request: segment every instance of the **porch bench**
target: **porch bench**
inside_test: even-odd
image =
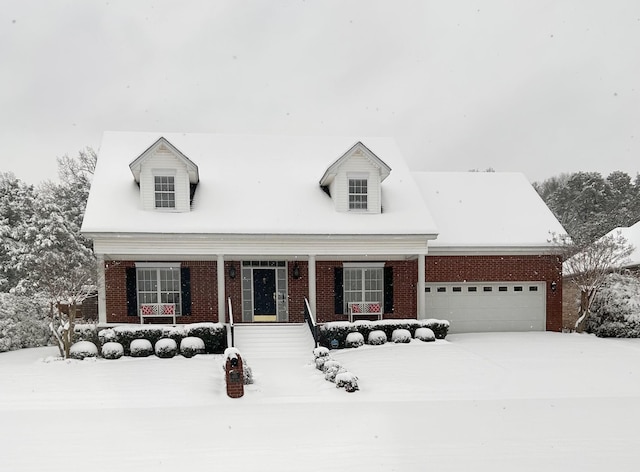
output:
[[[176,324],[176,315],[175,304],[157,303],[159,304],[140,304],[140,324],[144,324],[144,320],[148,318],[171,318],[174,325]]]
[[[382,320],[383,312],[380,302],[348,302],[348,312],[349,322],[353,322],[354,317],[363,316],[369,317],[375,315],[377,320]]]

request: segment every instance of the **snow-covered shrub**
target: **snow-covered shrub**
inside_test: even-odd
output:
[[[373,345],[381,345],[386,343],[388,338],[385,332],[381,330],[375,330],[370,332],[367,341],[368,344]]]
[[[45,346],[53,344],[53,337],[49,327],[48,308],[47,302],[40,297],[27,297],[4,293],[0,293],[0,352],[26,348]]]
[[[97,331],[97,327],[95,324],[87,323],[79,323],[74,325],[74,341],[89,341],[97,345],[99,344],[99,339]]]
[[[80,341],[75,343],[71,346],[69,354],[71,358],[75,359],[82,360],[88,357],[97,357],[98,353],[98,350],[95,344],[89,341]]]
[[[639,337],[638,328],[640,321],[640,279],[630,274],[611,274],[606,277],[605,282],[595,295],[591,308],[591,315],[586,322],[586,330],[602,337]]]
[[[117,342],[117,337],[115,331],[112,329],[102,329],[98,331],[98,335],[99,345],[103,345],[109,342]]]
[[[416,339],[427,342],[435,341],[435,335],[433,331],[429,328],[423,327],[416,329],[414,337]]]
[[[150,341],[146,339],[133,339],[130,344],[130,355],[133,357],[147,357],[153,354],[154,350],[152,345]]]
[[[123,346],[119,343],[115,342],[107,342],[102,346],[101,353],[103,358],[108,359],[117,359],[121,358],[124,354],[124,350]]]
[[[392,342],[397,343],[410,343],[411,341],[411,334],[409,330],[405,329],[397,329],[393,331],[392,336]]]
[[[195,323],[184,326],[184,337],[198,337],[203,340],[205,347],[205,352],[209,354],[218,354],[223,353],[227,345],[226,326],[220,323],[205,322],[203,323]]]
[[[155,347],[155,353],[157,357],[162,358],[171,358],[175,356],[178,352],[177,344],[174,339],[168,338],[162,338],[156,342]]]
[[[351,372],[345,371],[336,374],[335,378],[336,388],[344,388],[348,392],[354,392],[359,390],[358,382],[358,378]]]
[[[247,363],[243,361],[243,381],[244,385],[246,385],[253,384],[254,380],[253,379],[253,373],[251,368]]]
[[[335,378],[338,373],[346,371],[341,365],[338,361],[332,360],[324,363],[323,367],[323,371],[325,374],[325,379],[332,382],[335,382]]]
[[[163,337],[163,331],[161,326],[143,325],[121,325],[113,328],[116,335],[116,341],[123,345],[126,355],[129,355],[130,351],[130,346],[133,341],[139,339],[145,339],[149,341],[152,346]]]
[[[352,332],[347,335],[345,342],[345,347],[348,348],[356,348],[361,346],[364,345],[364,338],[362,334],[358,332]]]
[[[433,331],[436,339],[445,339],[448,332],[451,323],[447,320],[433,319],[425,319],[423,320],[417,320],[419,325],[422,327],[427,327]]]
[[[321,357],[317,357],[315,360],[315,364],[317,369],[320,370],[324,370],[324,365],[327,361],[334,360],[329,356],[323,356]]]
[[[330,350],[325,347],[318,347],[313,349],[314,358],[318,358],[327,357],[329,356],[329,351]]]
[[[321,326],[319,333],[319,341],[321,345],[330,349],[340,349],[344,348],[347,335],[351,332],[356,331],[351,322],[345,321],[339,321],[337,322],[329,322]]]
[[[190,336],[185,338],[181,340],[180,345],[180,350],[181,354],[185,357],[190,358],[198,354],[202,354],[205,352],[205,348],[204,341],[198,337],[194,337]]]
[[[373,321],[367,320],[356,320],[353,324],[353,328],[358,331],[362,335],[365,340],[367,339],[370,332],[376,329]]]

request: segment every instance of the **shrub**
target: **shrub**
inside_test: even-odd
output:
[[[97,327],[95,324],[86,323],[74,324],[74,341],[90,341],[96,345],[100,344]]]
[[[131,350],[130,346],[134,340],[144,339],[149,341],[152,346],[163,337],[163,332],[162,327],[158,326],[144,325],[123,325],[114,327],[113,329],[116,335],[116,341],[123,345],[126,355],[130,354]]]
[[[123,346],[119,343],[115,342],[106,342],[102,347],[101,353],[103,358],[108,359],[117,359],[121,358],[124,354],[124,350]]]
[[[356,331],[352,324],[346,321],[340,321],[338,322],[329,322],[321,326],[319,336],[319,341],[322,346],[331,349],[340,349],[344,348],[347,335],[351,332]]]
[[[352,372],[345,371],[336,374],[335,378],[336,388],[344,388],[348,392],[354,392],[359,390],[358,383],[358,379]]]
[[[346,371],[345,370],[338,361],[331,360],[324,363],[323,367],[323,371],[325,374],[325,379],[332,382],[335,382],[335,378],[338,373]]]
[[[27,297],[4,293],[0,293],[0,352],[26,348],[45,346],[53,344],[53,336],[49,327],[48,306],[47,302],[40,297]]]
[[[433,331],[429,328],[423,327],[416,329],[414,337],[422,341],[428,342],[435,341],[435,335]]]
[[[348,334],[346,339],[345,342],[345,347],[350,348],[356,348],[361,346],[364,345],[364,338],[362,334],[358,332],[353,332]]]
[[[243,384],[246,385],[253,384],[254,380],[253,379],[253,375],[251,367],[245,362],[243,360]]]
[[[177,343],[173,339],[169,338],[162,338],[156,342],[155,347],[155,353],[157,357],[162,358],[172,358],[177,354],[178,350]]]
[[[70,348],[70,357],[78,360],[82,360],[88,357],[97,357],[98,353],[98,350],[95,344],[89,341],[80,341],[73,344]]]
[[[607,275],[604,283],[595,295],[591,308],[591,314],[587,320],[585,329],[601,337],[640,337],[640,279],[630,274],[614,274]]]
[[[98,331],[98,336],[99,344],[103,346],[105,344],[109,342],[117,342],[117,337],[115,331],[112,329],[103,329]]]
[[[613,321],[608,321],[603,323],[594,330],[594,334],[599,337],[629,338],[636,338],[640,337],[640,323],[633,321],[629,322]]]
[[[325,347],[318,347],[313,349],[314,358],[318,358],[327,357],[329,356],[329,350]]]
[[[397,329],[393,331],[392,336],[392,342],[397,343],[410,343],[411,341],[411,334],[409,330],[405,329]]]
[[[422,327],[427,327],[433,331],[436,339],[445,339],[450,325],[449,320],[429,319],[423,320],[418,320],[419,325]]]
[[[226,327],[220,323],[195,323],[184,326],[184,336],[189,337],[198,337],[202,339],[205,345],[205,352],[209,354],[222,354],[227,347]]]
[[[387,341],[387,336],[385,332],[380,330],[375,330],[370,332],[367,341],[368,344],[373,345],[381,345],[386,343]]]
[[[181,354],[185,357],[190,358],[198,354],[203,354],[205,351],[205,346],[203,340],[199,338],[195,337],[187,337],[182,339],[180,343],[180,350]]]
[[[321,357],[317,357],[315,360],[315,364],[317,369],[320,370],[324,370],[324,365],[327,361],[334,360],[329,356],[323,356]]]
[[[364,340],[368,339],[369,333],[377,328],[375,326],[373,321],[367,320],[356,320],[352,325],[354,329],[358,331],[362,335]]]
[[[134,339],[130,345],[130,355],[133,357],[145,357],[149,356],[154,353],[153,347],[150,341],[146,339]]]

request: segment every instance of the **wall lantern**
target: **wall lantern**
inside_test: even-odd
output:
[[[556,281],[552,281],[550,285],[551,290],[552,292],[556,292],[557,287],[557,283]]]
[[[294,279],[299,279],[300,277],[300,270],[297,261],[294,263],[292,274],[292,275]]]
[[[229,276],[231,279],[235,279],[236,275],[236,272],[235,265],[231,264],[233,265],[230,265],[229,272],[228,271]]]

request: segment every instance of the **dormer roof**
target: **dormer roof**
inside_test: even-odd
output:
[[[143,163],[154,155],[158,151],[169,151],[179,160],[185,164],[189,175],[189,180],[191,184],[197,184],[199,181],[199,175],[198,166],[194,163],[164,137],[161,137],[128,165],[133,175],[136,182],[140,183],[140,174]]]
[[[355,144],[346,152],[329,166],[320,180],[320,186],[328,186],[333,180],[339,171],[340,167],[348,160],[355,156],[364,157],[370,161],[372,165],[380,170],[380,182],[387,178],[391,172],[391,168],[360,141]]]

